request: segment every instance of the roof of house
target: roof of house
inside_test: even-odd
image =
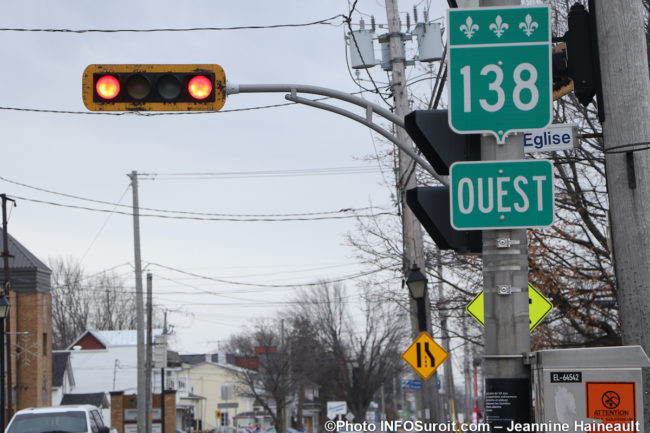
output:
[[[83,333],[71,344],[66,348],[69,350],[73,349],[82,340],[87,337],[90,337],[97,341],[97,343],[105,348],[113,346],[137,346],[137,330],[109,330],[111,331],[88,329]],[[153,329],[153,336],[160,335],[162,334],[162,329]]]
[[[182,362],[182,360],[178,352],[171,350],[167,350],[167,362],[168,366],[179,366]]]
[[[64,375],[68,366],[69,361],[70,357],[70,352],[66,351],[52,351],[52,387],[60,387],[63,385]]]
[[[182,362],[187,364],[194,365],[206,362],[206,354],[180,354],[180,358]],[[210,358],[212,362],[217,362],[218,354],[212,354]]]
[[[105,393],[101,392],[96,393],[72,394],[64,394],[62,399],[60,405],[68,405],[89,404],[95,406],[99,408],[108,408],[109,406],[108,399]]]
[[[12,290],[33,292],[33,291],[49,293],[51,289],[50,279],[51,271],[46,265],[18,241],[9,234],[8,237],[8,247],[10,256],[9,263],[12,273]],[[0,278],[4,278],[4,271],[0,266]]]
[[[181,354],[180,358],[182,362],[190,365],[190,368],[197,366],[201,364],[208,364],[239,372],[246,371],[246,369],[229,363],[219,362],[219,354]]]
[[[264,412],[260,412],[248,411],[247,412],[243,412],[236,415],[232,418],[238,418],[236,419],[243,418],[271,418],[271,416]]]

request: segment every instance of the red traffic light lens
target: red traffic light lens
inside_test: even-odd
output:
[[[206,98],[211,95],[212,89],[212,84],[210,79],[203,75],[199,75],[193,77],[188,84],[188,89],[189,93],[193,98],[198,100],[202,100]]]
[[[115,76],[109,75],[104,75],[97,80],[95,88],[98,95],[103,99],[109,100],[115,98],[119,94],[120,90],[120,85],[118,80]]]

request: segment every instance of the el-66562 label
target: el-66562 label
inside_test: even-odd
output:
[[[576,371],[554,371],[550,373],[550,379],[551,383],[582,383],[582,372]]]

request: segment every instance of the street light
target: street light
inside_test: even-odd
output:
[[[4,384],[5,374],[5,320],[8,316],[11,305],[5,295],[0,291],[0,426],[4,431],[5,425],[5,386]]]
[[[419,332],[427,331],[425,305],[425,293],[428,281],[425,275],[420,270],[416,263],[414,264],[406,281],[406,284],[409,290],[411,297],[416,301],[418,322]]]

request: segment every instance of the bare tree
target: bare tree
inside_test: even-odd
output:
[[[107,330],[136,329],[135,300],[134,294],[127,289],[124,284],[124,279],[113,273],[102,273],[93,279],[93,290],[95,293],[93,306],[94,312],[92,322],[94,327],[98,329]]]
[[[337,373],[338,380],[328,382],[338,389],[357,421],[364,421],[366,411],[382,385],[388,384],[404,369],[404,364],[399,355],[403,351],[407,329],[398,321],[396,312],[390,305],[382,302],[373,302],[371,298],[365,297],[359,310],[351,311],[343,286],[323,284],[316,288],[305,291],[300,295],[296,314],[310,321],[317,337],[316,345],[328,355],[323,357]]]
[[[288,347],[283,341],[282,331],[278,322],[260,321],[249,331],[231,338],[228,345],[229,350],[243,356],[257,359],[257,369],[241,369],[238,375],[246,394],[252,396],[272,418],[277,433],[284,431],[285,422],[283,412],[290,400],[290,393],[293,389],[294,385],[290,371],[291,365]]]
[[[71,259],[56,258],[48,261],[51,269],[52,303],[53,347],[57,349],[65,348],[82,332],[87,328],[90,322],[91,310],[91,298],[84,288],[87,283],[84,279],[83,272],[79,263]]]
[[[135,293],[126,289],[124,280],[114,273],[107,272],[97,275],[86,275],[79,262],[72,259],[55,258],[48,261],[51,269],[52,297],[53,348],[58,349],[63,349],[72,343],[76,337],[89,328],[105,330],[135,329]]]

